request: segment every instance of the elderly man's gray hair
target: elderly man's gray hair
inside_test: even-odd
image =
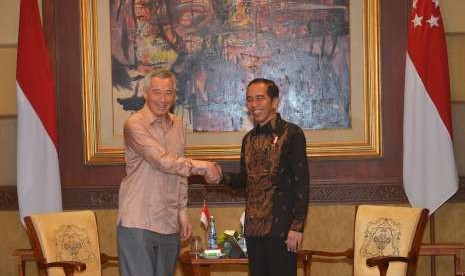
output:
[[[176,78],[174,74],[169,70],[165,68],[160,68],[152,71],[146,75],[143,85],[144,85],[143,90],[145,93],[151,86],[151,81],[153,78],[157,78],[164,79],[171,78],[174,86],[175,91],[176,89]]]

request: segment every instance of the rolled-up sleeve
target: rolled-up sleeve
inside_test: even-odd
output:
[[[187,207],[188,199],[188,179],[180,176],[179,179],[179,194],[178,205],[178,209],[183,209]]]
[[[192,169],[192,161],[188,158],[182,157],[167,151],[157,140],[153,138],[148,129],[142,125],[132,121],[131,119],[128,119],[124,126],[124,136],[126,144],[139,155],[143,157],[152,166],[165,173],[179,175],[183,177],[187,177],[191,175]]]

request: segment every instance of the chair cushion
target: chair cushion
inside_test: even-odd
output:
[[[366,259],[379,256],[400,256],[407,257],[410,250],[422,209],[420,208],[360,205],[357,210],[355,225],[354,248],[354,275],[359,276],[379,276],[379,271],[377,267],[368,267],[366,264]],[[398,262],[394,262],[389,265],[388,276],[396,276],[405,275],[407,267],[406,263]]]
[[[74,261],[81,262],[86,264],[86,271],[74,273],[75,275],[84,276],[94,276],[101,275],[101,270],[100,253],[98,235],[96,220],[94,212],[90,211],[79,211],[75,212],[65,212],[36,215],[31,215],[31,219],[39,239],[44,256],[47,262],[66,261]],[[64,275],[62,268],[50,268],[48,271],[49,276],[60,276]]]

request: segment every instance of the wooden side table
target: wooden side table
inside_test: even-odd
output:
[[[25,265],[26,261],[35,261],[35,258],[32,249],[16,249],[12,254],[14,257],[15,255],[17,259],[18,271],[18,275],[21,276],[25,276]]]
[[[208,259],[193,256],[187,251],[179,255],[179,260],[181,264],[182,271],[184,276],[209,276],[210,274],[211,265],[225,265],[238,264],[247,265],[249,260],[245,258],[237,259],[230,258]]]
[[[182,271],[184,276],[210,276],[211,265],[248,265],[248,258],[242,258],[238,259],[232,258],[207,259],[193,256],[189,254],[189,250],[180,255],[178,259],[179,259],[181,266]],[[308,251],[303,250],[297,253],[297,258],[298,262],[303,262],[303,267],[304,275],[308,275],[308,266],[309,262],[308,257]]]
[[[421,256],[454,256],[455,276],[465,276],[465,271],[462,271],[461,266],[461,252],[465,249],[465,245],[462,243],[456,243],[452,244],[421,244],[419,254]]]

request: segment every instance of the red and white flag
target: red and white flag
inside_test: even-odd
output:
[[[458,179],[453,150],[449,74],[443,21],[440,14],[439,0],[414,0],[409,22],[408,37],[408,47],[406,59],[404,106],[404,145],[403,174],[404,188],[412,206],[425,207],[432,213],[451,197],[458,190]]]
[[[37,0],[21,0],[16,74],[17,90],[18,130],[17,137],[18,141],[17,160],[17,186],[19,207],[21,220],[29,214],[56,211],[62,211],[61,188],[57,150],[58,138],[57,122],[54,86],[49,59],[41,24]]]
[[[208,207],[206,202],[204,199],[202,210],[200,217],[200,222],[206,227],[204,228],[208,228],[209,223],[209,219],[210,217]]]

